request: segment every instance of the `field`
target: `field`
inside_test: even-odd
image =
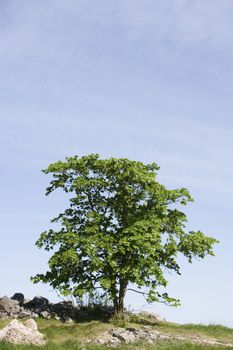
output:
[[[45,335],[47,342],[45,346],[41,347],[25,346],[19,345],[15,346],[10,344],[0,343],[0,350],[20,350],[31,349],[56,350],[60,349],[75,350],[85,350],[110,349],[107,346],[85,343],[86,339],[91,339],[94,341],[101,333],[119,325],[115,323],[107,322],[94,321],[79,323],[61,323],[60,321],[52,320],[44,320],[40,319],[37,321],[39,330],[41,332]],[[233,329],[228,328],[220,325],[208,325],[210,326],[188,324],[186,325],[180,325],[169,323],[160,323],[156,324],[151,324],[149,328],[158,330],[162,333],[165,333],[188,336],[199,336],[206,339],[209,338],[213,338],[224,343],[233,343]],[[141,343],[129,345],[123,344],[116,349],[127,350],[139,349],[144,350],[168,350],[188,349],[192,350],[223,349],[229,349],[229,347],[223,346],[212,346],[192,344],[189,342],[173,342],[170,341],[151,345],[145,343]],[[122,326],[139,327],[144,326],[137,323],[129,322]],[[0,329],[10,322],[3,319],[0,323]]]

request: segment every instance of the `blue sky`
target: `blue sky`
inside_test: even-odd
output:
[[[56,295],[49,286],[32,284],[28,278],[35,273],[45,271],[48,255],[34,246],[34,242],[42,231],[49,227],[49,220],[67,205],[64,197],[56,193],[48,198],[43,195],[50,179],[39,171],[50,163],[75,154],[99,153],[103,157],[126,157],[147,162],[156,162],[160,165],[159,180],[170,188],[187,187],[196,200],[186,210],[189,220],[189,228],[202,230],[208,235],[213,235],[221,241],[215,250],[217,256],[191,265],[182,260],[182,276],[168,275],[170,282],[168,289],[172,296],[181,298],[182,307],[174,309],[159,305],[147,306],[141,297],[128,293],[127,301],[134,309],[145,308],[160,313],[169,320],[179,322],[222,323],[233,327],[232,310],[233,279],[231,270],[233,261],[232,249],[233,243],[232,233],[233,175],[232,155],[233,141],[232,119],[233,109],[232,91],[233,83],[233,4],[231,0],[143,0],[98,0],[57,0],[25,1],[9,0],[0,2],[0,112],[1,200],[0,204],[1,220],[1,252],[0,257],[1,295],[10,295],[21,290],[28,298],[40,294],[56,301]]]

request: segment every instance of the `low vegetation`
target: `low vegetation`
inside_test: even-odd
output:
[[[56,350],[60,349],[75,350],[85,350],[110,349],[107,346],[94,344],[95,339],[103,333],[111,328],[118,327],[147,327],[158,330],[162,333],[165,333],[188,336],[198,336],[206,339],[213,338],[223,343],[233,343],[233,329],[228,328],[220,325],[210,325],[206,326],[189,324],[185,325],[180,325],[166,322],[162,323],[157,323],[150,319],[143,318],[144,322],[140,325],[139,318],[135,318],[131,319],[117,320],[112,320],[108,322],[104,322],[96,320],[88,322],[75,323],[75,322],[64,323],[54,320],[47,320],[39,319],[37,320],[39,331],[45,335],[47,342],[46,346],[40,347],[15,345],[0,343],[0,350],[18,350],[31,349]],[[148,344],[144,343],[132,344],[123,344],[116,349],[131,350],[135,349],[146,350],[174,350],[179,349],[184,350],[188,349],[193,350],[221,349],[222,350],[230,348],[226,346],[212,346],[193,344],[190,342],[174,342],[169,341],[158,344]],[[10,322],[8,320],[0,320],[0,329]],[[93,341],[89,344],[87,340]]]

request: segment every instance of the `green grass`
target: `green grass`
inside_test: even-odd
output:
[[[218,340],[219,341],[227,343],[228,342],[233,342],[233,329],[225,327],[221,325],[199,325],[191,324],[181,325],[169,323],[164,323],[166,324],[161,324],[156,326],[156,328],[162,332],[170,333],[174,334],[187,335],[200,336],[204,338],[214,338]]]
[[[0,343],[0,349],[3,350],[40,350],[38,349],[45,350],[60,350],[64,349],[69,350],[109,350],[109,347],[104,346],[92,345],[87,346],[71,342],[67,342],[59,345],[53,344],[51,343],[42,347],[29,346],[4,344],[5,343]],[[229,349],[228,347],[210,346],[194,345],[189,343],[183,344],[172,344],[150,345],[143,344],[131,345],[122,345],[116,349],[123,350],[163,350],[225,350]]]
[[[30,350],[28,349],[59,350],[63,349],[70,350],[102,350],[109,349],[109,347],[101,345],[102,346],[87,344],[84,343],[85,339],[91,339],[93,340],[99,335],[105,331],[116,326],[116,321],[114,324],[106,322],[94,321],[83,323],[69,323],[65,324],[55,320],[44,320],[40,319],[37,320],[39,331],[45,334],[46,340],[48,341],[46,345],[42,347],[25,346],[19,345],[15,346],[10,344],[0,343],[0,350]],[[164,323],[156,324],[151,322],[150,326],[152,329],[156,329],[164,333],[200,336],[204,338],[214,338],[219,341],[233,343],[233,329],[228,328],[220,325],[208,325],[210,326],[188,324],[186,325],[180,325],[169,323]],[[228,347],[220,346],[216,346],[194,345],[190,343],[181,343],[168,342],[161,344],[156,344],[150,345],[145,343],[128,345],[124,344],[117,348],[121,350],[132,350],[136,349],[145,350],[187,350],[206,350],[229,349]],[[129,322],[125,326],[141,327],[140,323]],[[8,320],[0,320],[0,329],[10,322]]]

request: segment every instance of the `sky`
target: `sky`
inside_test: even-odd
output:
[[[170,321],[181,323],[218,323],[233,327],[232,229],[233,179],[232,151],[233,145],[233,98],[233,2],[229,0],[101,0],[97,1],[91,0],[0,0],[0,126],[1,192],[0,211],[1,215],[0,296],[23,292],[27,298],[42,294],[53,302],[59,299],[49,285],[32,285],[30,276],[46,271],[48,254],[34,245],[41,232],[51,227],[50,219],[66,207],[66,198],[58,193],[45,197],[45,190],[50,180],[49,176],[42,174],[41,170],[53,162],[64,159],[68,156],[99,153],[102,158],[112,157],[125,157],[149,163],[154,161],[161,166],[157,179],[169,188],[188,187],[195,200],[185,210],[189,221],[187,229],[200,230],[219,239],[220,243],[215,246],[215,256],[190,264],[180,258],[182,276],[168,275],[170,296],[179,297],[183,305],[178,308],[172,308],[159,304],[147,305],[143,297],[129,292],[126,298],[126,305],[135,311],[141,309],[156,312]]]

